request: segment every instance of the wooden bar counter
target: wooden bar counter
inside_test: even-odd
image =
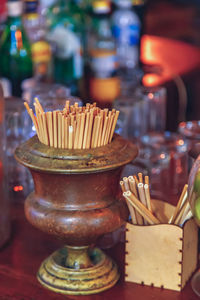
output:
[[[28,223],[24,216],[23,199],[17,201],[13,200],[11,206],[11,211],[12,233],[9,241],[0,251],[0,299],[5,300],[50,300],[71,299],[98,300],[102,299],[128,300],[132,299],[141,300],[148,300],[152,299],[161,300],[194,300],[199,299],[192,290],[190,280],[181,292],[177,292],[153,287],[149,287],[131,283],[124,283],[124,244],[120,242],[112,248],[105,250],[117,263],[120,269],[121,277],[119,281],[113,288],[101,293],[88,296],[69,296],[54,293],[42,287],[36,278],[36,273],[42,261],[55,250],[63,246],[63,242],[54,240],[49,236],[36,229]]]

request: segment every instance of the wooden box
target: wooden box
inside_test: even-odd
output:
[[[125,267],[125,281],[168,289],[179,291],[181,291],[197,267],[198,253],[198,228],[193,218],[184,223],[183,227],[169,224],[150,225],[142,226],[126,223],[126,244]],[[162,201],[154,200],[152,203],[152,209],[155,215],[167,223],[175,207]]]

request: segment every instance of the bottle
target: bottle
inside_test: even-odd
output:
[[[90,97],[92,101],[96,101],[100,107],[110,107],[115,98],[119,95],[120,83],[117,74],[118,67],[116,55],[116,47],[114,39],[112,35],[111,25],[110,20],[111,9],[110,2],[102,0],[94,0],[93,3],[93,11],[92,20],[93,20],[89,43],[90,65],[90,81],[89,83]]]
[[[132,8],[132,0],[113,0],[116,6],[116,10],[114,12],[112,16],[112,26],[113,36],[115,37],[117,46],[117,54],[119,62],[119,69],[125,72],[129,70],[133,70],[138,67],[139,63],[139,54],[140,32],[141,26],[139,18]]]
[[[82,55],[82,60],[83,74],[86,74],[87,72],[88,58],[87,54],[88,34],[89,23],[88,16],[88,4],[86,0],[70,0],[70,12],[74,19],[76,19],[78,24],[80,24],[79,28],[81,29],[81,35]],[[80,91],[79,95],[83,101],[87,102],[88,100],[88,95],[87,80],[85,76],[82,77],[80,88],[79,86]]]
[[[7,9],[8,17],[6,22],[6,26],[3,33],[0,43],[0,77],[6,78],[10,81],[12,89],[12,95],[20,97],[21,95],[21,85],[24,80],[33,77],[33,70],[31,48],[30,43],[27,36],[23,26],[22,18],[23,8],[23,2],[19,0],[8,0],[7,5]]]
[[[78,24],[81,24],[81,36],[82,52],[83,70],[83,74],[88,74],[89,66],[89,57],[87,49],[88,45],[89,32],[90,24],[90,1],[92,0],[70,0],[70,12],[73,17],[77,20]],[[79,96],[80,96],[82,100],[86,103],[88,102],[89,92],[88,94],[89,89],[88,76],[83,76],[82,80],[81,81],[81,91]]]
[[[38,12],[38,4],[39,4],[37,0],[25,0],[24,4],[25,4],[24,10],[23,23],[26,30],[27,35],[31,44],[32,56],[34,68],[34,77],[36,81],[46,81],[50,78],[51,48],[49,44],[46,40],[45,35],[46,34],[44,24]]]
[[[73,13],[70,9],[70,0],[57,0],[55,4],[48,9],[47,8],[46,17],[48,29],[48,33],[47,37],[53,48],[53,78],[56,83],[63,84],[70,88],[71,95],[79,96],[83,74],[83,69],[82,52],[83,48],[82,43],[82,24],[73,15]]]

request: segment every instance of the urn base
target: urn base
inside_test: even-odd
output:
[[[110,288],[115,285],[119,278],[119,274],[117,266],[113,260],[106,255],[103,251],[98,248],[89,249],[88,247],[74,247],[74,252],[78,254],[80,259],[74,257],[74,264],[72,263],[73,259],[71,259],[73,247],[67,247],[67,246],[55,252],[44,261],[40,267],[37,276],[40,283],[45,287],[59,293],[71,295],[86,295],[99,293]],[[87,257],[85,266],[83,260],[85,260],[86,255]]]

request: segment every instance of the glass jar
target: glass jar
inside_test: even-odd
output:
[[[154,87],[150,88],[142,86],[134,87],[134,82],[129,86],[122,86],[123,95],[118,99],[114,102],[113,107],[121,112],[120,113],[117,123],[116,128],[116,132],[126,138],[137,140],[141,136],[146,134],[151,131],[158,132],[164,132],[166,125],[166,91],[165,87]]]
[[[177,134],[165,131],[167,132],[161,133],[152,132],[143,136],[138,140],[139,152],[138,157],[134,160],[133,165],[135,167],[139,167],[143,168],[142,174],[149,175],[151,187],[151,196],[154,198],[165,201],[171,202],[175,201],[180,194],[185,183],[187,183],[188,177],[188,161],[187,156],[188,146],[187,141]]]
[[[195,121],[195,120],[193,121],[181,122],[178,127],[178,129],[179,133],[185,137],[189,142],[190,143],[190,147],[191,149],[193,145],[199,142],[200,142],[200,121]]]
[[[188,144],[188,155],[189,153],[188,161],[189,167],[188,171],[189,173],[195,160],[200,153],[200,121],[198,120],[194,120],[192,121],[183,122],[179,123],[178,130],[181,135],[187,140]]]
[[[9,202],[7,184],[6,163],[6,157],[5,153],[6,145],[5,126],[4,117],[5,116],[4,109],[4,103],[3,92],[1,86],[0,87],[0,247],[2,247],[8,239],[10,235],[10,221],[9,206]]]

